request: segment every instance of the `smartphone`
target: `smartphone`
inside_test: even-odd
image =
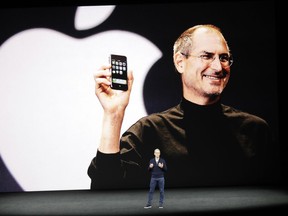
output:
[[[127,57],[123,55],[111,54],[110,54],[109,58],[109,62],[111,65],[111,88],[119,90],[124,90],[125,92],[128,88],[128,86],[127,69],[128,69],[127,64]]]

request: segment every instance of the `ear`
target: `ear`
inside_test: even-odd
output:
[[[175,68],[176,68],[178,72],[182,74],[184,72],[185,60],[185,56],[183,55],[179,52],[178,52],[174,55],[173,59],[174,57],[174,62]]]

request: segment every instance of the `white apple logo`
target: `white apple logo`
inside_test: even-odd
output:
[[[0,50],[0,153],[7,167],[20,185],[26,191],[60,190],[81,189],[90,189],[90,180],[87,174],[87,169],[91,159],[95,156],[101,129],[102,109],[94,93],[94,84],[93,73],[104,63],[108,63],[108,57],[110,53],[127,55],[128,61],[128,67],[134,71],[135,80],[133,86],[130,103],[127,109],[123,125],[122,132],[138,119],[146,114],[142,94],[144,79],[150,68],[162,55],[161,51],[152,43],[145,38],[132,32],[117,30],[102,32],[83,39],[76,39],[54,30],[42,28],[34,28],[20,32],[11,37],[1,45]],[[75,20],[76,28],[80,30],[98,25],[110,16],[116,6],[89,6],[77,8]]]

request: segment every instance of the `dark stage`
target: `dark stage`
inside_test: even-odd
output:
[[[158,208],[158,201],[159,195],[158,191],[155,192],[153,206],[151,209],[144,209],[148,190],[91,191],[87,190],[59,191],[27,192],[0,193],[0,215],[98,215],[241,215],[248,213],[266,213],[281,215],[287,215],[288,211],[288,190],[279,188],[265,187],[205,187],[207,188],[171,189],[166,189],[165,194],[165,201],[163,210]]]

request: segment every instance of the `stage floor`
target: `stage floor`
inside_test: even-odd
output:
[[[26,192],[0,193],[0,215],[79,215],[150,215],[230,215],[243,215],[243,213],[268,213],[280,215],[287,215],[288,211],[288,189],[265,187],[224,187],[218,188],[209,187],[207,188],[171,189],[165,189],[165,201],[163,210],[158,208],[159,190],[155,191],[152,209],[144,209],[147,199],[148,190],[130,190],[108,191],[89,191],[89,190]]]

